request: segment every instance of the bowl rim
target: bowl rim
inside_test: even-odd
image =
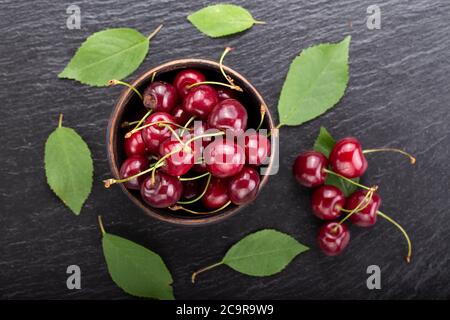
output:
[[[156,211],[145,205],[142,200],[137,199],[122,183],[118,185],[131,201],[149,216],[154,218],[174,225],[197,226],[215,223],[222,221],[234,215],[249,204],[246,204],[230,208],[216,215],[204,215],[203,218],[179,217],[172,215],[163,215]],[[126,106],[134,92],[131,88],[125,87],[122,91],[109,117],[106,135],[106,139],[107,155],[110,169],[113,177],[117,179],[119,175],[118,157],[117,146],[115,142],[115,137],[117,134],[117,128],[120,128],[120,123],[118,123],[123,115]],[[195,68],[201,66],[220,69],[220,65],[215,61],[197,58],[186,58],[173,60],[163,63],[144,72],[131,82],[131,86],[138,86],[144,81],[151,77],[156,71],[156,74],[184,68]],[[254,95],[262,107],[266,108],[265,121],[271,131],[275,129],[272,116],[268,107],[259,91],[242,75],[229,67],[223,65],[223,68],[227,74],[245,84],[246,87],[250,89],[250,94]],[[268,181],[270,175],[263,175],[260,184],[259,193]],[[271,172],[275,154],[272,152],[270,156],[267,172]]]

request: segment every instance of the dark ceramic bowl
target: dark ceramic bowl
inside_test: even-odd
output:
[[[126,88],[121,94],[117,103],[110,117],[107,132],[107,153],[113,177],[118,179],[121,164],[126,158],[122,147],[126,130],[120,127],[124,121],[133,121],[142,117],[146,111],[139,97],[130,89]],[[120,187],[127,197],[148,215],[160,220],[181,225],[202,225],[223,220],[237,213],[243,206],[231,205],[219,212],[208,215],[194,215],[179,211],[172,211],[168,209],[159,209],[148,206],[141,198],[139,191],[126,189],[122,184],[113,187]],[[203,72],[209,80],[225,82],[220,72],[219,64],[213,61],[198,59],[181,59],[166,63],[149,70],[136,79],[132,84],[142,93],[151,81],[152,75],[156,72],[156,79],[171,82],[178,71],[187,68],[197,69]],[[260,120],[260,107],[266,105],[261,95],[246,78],[230,68],[224,66],[224,71],[233,78],[236,84],[242,88],[243,92],[238,93],[238,98],[246,108],[248,113],[248,128],[256,128]],[[273,127],[272,117],[267,107],[266,114],[262,128],[270,131]],[[261,176],[261,188],[266,184],[269,176]],[[268,166],[272,167],[273,154]]]

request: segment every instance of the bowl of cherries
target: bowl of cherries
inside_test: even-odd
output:
[[[255,200],[262,186],[266,184],[273,157],[269,135],[273,127],[272,118],[260,93],[242,75],[220,63],[201,59],[183,59],[165,63],[146,72],[130,84],[114,80],[110,84],[119,84],[127,86],[120,96],[110,118],[107,133],[107,152],[113,177],[104,181],[105,188],[117,183],[129,198],[148,215],[163,221],[185,225],[199,225],[220,221],[238,212],[243,206]]]

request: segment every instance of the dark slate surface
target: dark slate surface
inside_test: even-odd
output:
[[[450,102],[449,80],[450,68],[450,4],[448,0],[378,1],[382,11],[382,30],[371,31],[366,28],[366,8],[374,1],[240,1],[259,19],[269,22],[239,35],[223,39],[210,39],[196,31],[184,17],[209,1],[75,1],[82,9],[82,30],[67,30],[66,25],[66,8],[71,2],[43,0],[23,2],[4,0],[0,11],[1,131],[0,298],[97,299],[130,299],[109,278],[102,254],[96,215],[101,214],[109,231],[138,242],[160,253],[173,273],[175,296],[181,299],[266,298],[306,299],[339,298],[385,299],[390,298],[450,298],[449,244],[450,240],[449,214]],[[133,27],[148,34],[161,22],[165,26],[151,45],[151,52],[139,69],[131,78],[153,66],[175,58],[196,57],[216,59],[227,44],[237,49],[227,57],[227,64],[246,75],[264,95],[275,117],[278,96],[290,62],[300,50],[316,43],[339,40],[351,33],[351,79],[345,96],[335,108],[320,118],[298,127],[281,129],[281,171],[273,177],[256,202],[231,219],[216,225],[192,228],[174,226],[148,218],[130,203],[118,188],[104,190],[100,181],[110,175],[105,149],[105,133],[108,117],[121,88],[91,88],[73,81],[59,80],[57,76],[83,40],[90,34],[108,27]],[[356,135],[366,147],[399,146],[417,155],[419,163],[413,168],[401,156],[382,154],[371,156],[366,182],[380,184],[384,210],[403,224],[410,234],[414,245],[414,258],[411,265],[404,264],[405,242],[395,228],[383,221],[370,230],[352,229],[352,242],[345,254],[336,258],[326,258],[317,249],[314,238],[319,224],[309,213],[309,192],[293,182],[290,167],[297,153],[310,148],[321,124],[325,126],[336,136]],[[95,168],[95,185],[81,215],[77,218],[58,200],[46,185],[43,164],[44,141],[57,124],[57,116],[62,112],[65,116],[65,125],[75,128],[88,143],[93,153]],[[250,278],[224,267],[203,274],[195,286],[189,282],[192,270],[217,261],[232,244],[248,233],[268,227],[287,232],[303,243],[311,246],[312,250],[296,259],[280,274],[265,278]],[[372,264],[380,265],[382,272],[382,290],[370,291],[366,288],[366,267]],[[82,290],[66,290],[66,266],[76,264],[82,268]]]

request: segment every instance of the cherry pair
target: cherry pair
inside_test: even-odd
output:
[[[362,176],[367,169],[368,164],[364,154],[372,152],[385,151],[392,151],[402,153],[410,158],[411,163],[415,163],[415,158],[402,150],[394,149],[380,149],[362,150],[360,142],[355,138],[350,137],[337,141],[330,153],[329,159],[323,154],[317,151],[308,151],[301,154],[296,158],[293,168],[293,172],[298,182],[307,187],[316,187],[312,194],[311,205],[313,214],[319,218],[327,221],[320,229],[317,236],[317,240],[322,251],[327,255],[332,256],[340,254],[348,244],[350,239],[350,231],[344,223],[347,219],[354,224],[361,227],[369,227],[375,224],[378,216],[381,216],[396,226],[404,235],[408,244],[408,252],[406,259],[409,263],[411,256],[411,242],[405,231],[399,224],[379,210],[381,203],[381,197],[376,193],[377,187],[370,188],[350,179]],[[355,192],[346,198],[343,192],[335,186],[325,184],[328,175],[334,175],[363,189]],[[335,221],[344,213],[348,214],[340,222]]]

